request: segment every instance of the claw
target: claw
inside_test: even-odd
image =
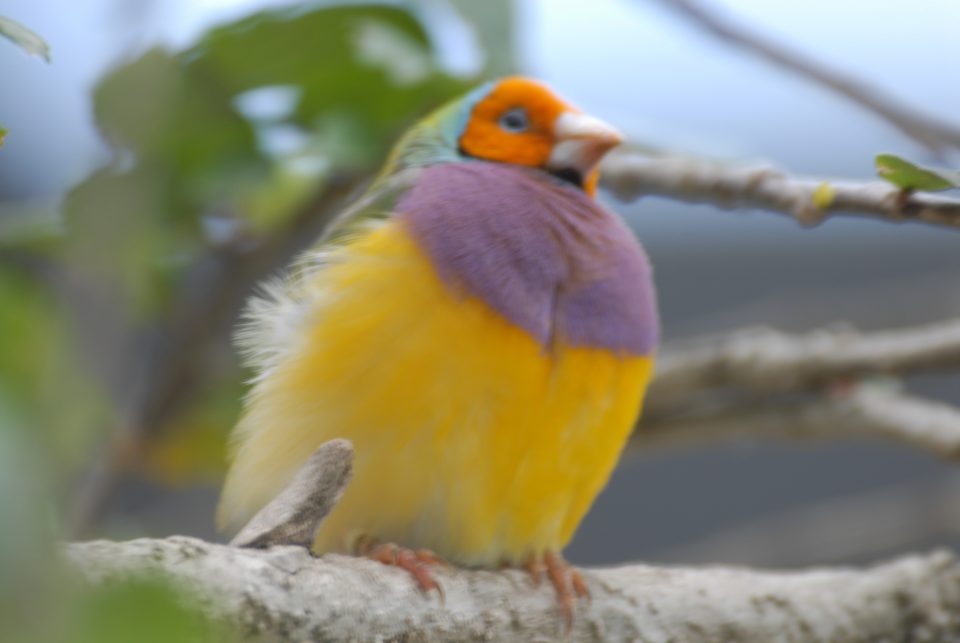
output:
[[[537,555],[533,554],[528,558],[526,566],[527,571],[530,576],[533,583],[534,587],[539,587],[543,579],[544,569],[545,569],[542,560]]]
[[[528,558],[525,567],[533,582],[534,586],[539,586],[545,574],[556,593],[559,608],[568,631],[572,628],[575,604],[581,599],[590,600],[590,591],[583,576],[556,552],[548,551],[540,555],[534,554]]]
[[[418,552],[400,548],[395,548],[395,565],[409,572],[424,593],[436,590],[442,603],[445,603],[445,593],[440,585],[433,576],[430,565],[437,564],[429,561],[435,560],[432,556],[426,559],[420,557]]]
[[[569,575],[572,586],[578,599],[583,599],[588,601],[592,598],[588,587],[585,580],[579,571],[573,568],[568,569],[570,573]]]
[[[427,549],[419,549],[414,552],[417,558],[417,559],[426,564],[441,567],[445,569],[453,569],[452,565],[432,551]]]
[[[354,550],[356,554],[381,563],[385,565],[397,567],[409,573],[412,578],[421,590],[426,593],[435,590],[440,597],[441,603],[445,603],[445,594],[442,587],[434,577],[430,567],[438,566],[451,567],[448,563],[432,552],[424,549],[414,550],[404,548],[392,543],[378,543],[372,538],[362,536],[354,543]]]
[[[543,556],[543,560],[549,578],[556,592],[561,613],[569,631],[573,621],[573,609],[576,599],[569,578],[570,567],[559,555],[553,552],[546,552]]]
[[[547,551],[541,556],[531,556],[527,563],[527,570],[537,570],[529,572],[535,579],[539,578],[542,571],[546,569],[547,577],[557,594],[557,602],[568,632],[573,626],[573,610],[579,599],[590,600],[590,590],[582,574],[555,552]]]

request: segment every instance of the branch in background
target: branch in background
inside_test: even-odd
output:
[[[735,388],[756,392],[811,390],[841,379],[873,374],[902,373],[906,371],[960,368],[960,319],[933,324],[885,331],[862,332],[849,328],[816,330],[800,334],[790,334],[763,327],[737,330],[727,335],[694,340],[666,350],[658,360],[657,375],[649,394],[651,410],[662,409],[708,389]]]
[[[571,631],[565,636],[550,583],[535,587],[523,571],[472,571],[437,569],[435,573],[444,588],[445,602],[419,592],[406,572],[363,559],[331,555],[316,560],[300,547],[277,547],[266,550],[242,549],[181,537],[160,540],[144,539],[119,543],[100,541],[66,546],[67,560],[88,580],[99,583],[153,570],[177,582],[213,615],[239,625],[250,639],[276,641],[325,640],[548,640],[591,641],[622,640],[706,642],[812,641],[917,640],[944,641],[960,637],[960,563],[948,553],[906,557],[868,569],[821,569],[804,572],[763,572],[732,568],[675,569],[638,566],[586,571],[593,600],[577,605]]]
[[[692,403],[692,410],[673,416],[648,415],[643,418],[631,439],[630,450],[675,445],[703,444],[718,440],[770,438],[883,438],[895,440],[930,452],[943,458],[960,459],[960,410],[950,405],[897,392],[884,385],[858,385],[852,391],[801,402],[751,399],[744,402],[701,408]]]
[[[693,203],[708,203],[725,209],[756,208],[789,215],[804,225],[814,225],[833,215],[867,216],[893,222],[916,221],[943,226],[960,227],[960,200],[923,193],[912,194],[906,200],[899,189],[885,182],[839,181],[791,176],[771,166],[736,166],[685,158],[650,157],[632,153],[612,154],[604,163],[601,176],[603,185],[622,201],[631,202],[645,195],[661,196]]]
[[[960,149],[960,129],[917,112],[853,77],[819,62],[815,62],[802,54],[747,28],[737,25],[696,0],[656,0],[661,4],[678,13],[694,25],[728,44],[745,50],[777,66],[797,74],[824,86],[881,117],[906,135],[932,152],[941,155],[949,148]]]
[[[747,328],[722,336],[697,339],[664,351],[658,361],[657,375],[649,390],[644,415],[631,441],[632,448],[711,442],[719,439],[780,437],[797,438],[884,437],[912,445],[945,458],[960,458],[960,410],[950,405],[901,393],[891,381],[867,382],[855,381],[866,377],[938,369],[960,368],[960,319],[933,324],[886,331],[860,332],[853,329],[823,329],[801,334],[789,334],[766,328]]]

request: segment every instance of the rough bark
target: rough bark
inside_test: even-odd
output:
[[[242,547],[264,548],[277,544],[296,545],[309,548],[315,540],[317,530],[322,522],[339,500],[352,475],[353,448],[350,441],[343,439],[327,441],[317,449],[297,473],[289,485],[275,498],[256,514],[231,541],[231,545]]]
[[[788,572],[767,572],[728,567],[660,568],[638,565],[584,572],[594,598],[577,606],[572,629],[566,634],[549,584],[535,588],[525,573],[513,570],[497,571],[437,570],[446,601],[419,593],[406,573],[371,561],[332,555],[314,559],[301,547],[281,546],[263,550],[218,545],[185,537],[162,539],[68,544],[65,556],[88,581],[99,583],[145,572],[157,572],[177,582],[211,615],[237,623],[247,639],[277,641],[328,640],[399,640],[410,641],[493,640],[551,641],[565,638],[570,641],[729,642],[951,641],[960,639],[960,563],[950,554],[913,555],[866,569],[836,568]]]

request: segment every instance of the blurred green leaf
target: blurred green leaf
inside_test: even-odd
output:
[[[91,438],[90,426],[97,420],[102,420],[105,410],[105,397],[81,361],[77,348],[72,342],[69,316],[60,302],[50,293],[39,287],[37,281],[16,268],[0,264],[0,301],[17,303],[0,307],[0,337],[16,338],[16,341],[0,342],[0,404],[22,424],[47,451],[47,455],[60,467],[71,466],[85,453],[85,448]]]
[[[55,619],[60,615],[59,603],[65,597],[57,581],[61,571],[59,557],[52,555],[56,535],[49,518],[55,507],[51,492],[51,470],[54,466],[43,447],[43,440],[33,423],[20,413],[24,408],[0,385],[0,505],[3,515],[0,527],[0,641],[34,641],[40,636],[40,631],[50,622],[39,618]],[[43,597],[41,608],[38,597]]]
[[[349,130],[353,153],[349,163],[372,168],[379,165],[393,141],[414,118],[473,84],[436,71],[439,62],[423,27],[410,11],[394,6],[374,4],[312,9],[265,11],[210,32],[189,54],[190,65],[207,77],[215,77],[234,95],[265,86],[288,85],[302,89],[288,122],[311,131],[334,119],[339,127]]]
[[[175,278],[165,267],[178,257],[189,257],[203,246],[201,223],[197,206],[188,202],[169,173],[150,164],[143,164],[126,171],[111,166],[100,170],[68,194],[63,206],[70,241],[66,259],[77,277],[132,303],[132,308],[145,315],[162,310],[171,299]]]
[[[18,340],[0,342],[0,389],[17,400],[41,401],[34,397],[41,392],[40,383],[57,350],[61,348],[59,339],[62,329],[58,319],[59,310],[50,297],[36,288],[36,284],[29,279],[8,269],[0,271],[0,301],[18,303],[14,306],[0,306],[0,335]]]
[[[29,54],[36,55],[42,57],[46,62],[50,63],[50,48],[47,42],[37,34],[20,23],[9,18],[4,17],[0,17],[0,35],[6,38],[20,47]]]
[[[159,578],[142,577],[121,581],[115,581],[86,592],[85,598],[78,603],[78,621],[74,626],[68,643],[182,643],[235,640],[226,636],[227,631],[223,624],[213,623],[197,609],[188,606],[189,599],[168,583]]]
[[[4,144],[7,133],[8,135],[8,130],[2,127],[0,127],[0,147]]]
[[[955,188],[960,188],[960,172],[926,167],[918,165],[892,154],[880,154],[875,157],[875,163],[877,174],[883,179],[902,189],[908,190],[937,191]]]
[[[46,255],[61,245],[63,229],[59,200],[45,197],[21,201],[10,201],[0,204],[0,247],[15,247],[42,255]]]
[[[257,149],[254,128],[237,111],[232,102],[233,95],[217,79],[186,63],[183,57],[155,48],[127,66],[117,69],[99,84],[94,93],[94,109],[97,122],[108,141],[119,150],[130,150],[142,162],[151,162],[156,172],[166,174],[171,182],[170,188],[182,194],[186,201],[199,204],[215,200],[234,185],[264,176],[267,170],[266,161]]]

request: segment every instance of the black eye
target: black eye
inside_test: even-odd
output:
[[[528,116],[526,110],[522,108],[515,108],[506,112],[500,117],[499,122],[500,126],[506,131],[516,133],[522,132],[527,130],[529,126]]]

